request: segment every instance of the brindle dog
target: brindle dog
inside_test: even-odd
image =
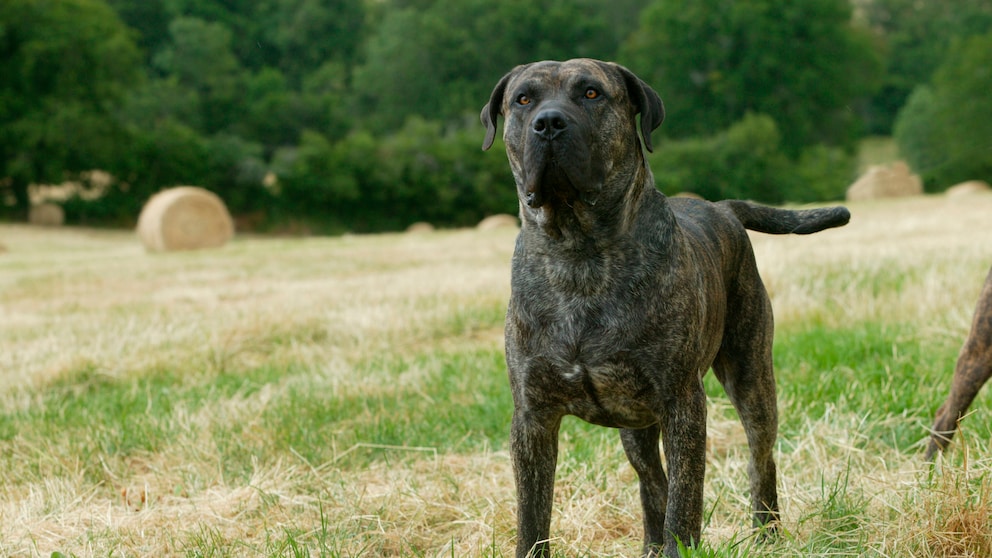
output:
[[[850,215],[844,207],[791,211],[733,200],[716,203],[664,196],[656,188],[637,133],[636,115],[640,114],[643,145],[652,151],[651,132],[661,124],[665,112],[658,94],[627,69],[613,63],[580,59],[563,62],[545,61],[516,67],[499,81],[480,117],[487,128],[483,149],[491,147],[500,113],[505,119],[503,138],[517,189],[522,223],[512,262],[511,296],[505,325],[506,358],[514,405],[510,444],[518,501],[517,557],[547,556],[560,421],[572,414],[594,424],[619,428],[624,450],[640,481],[645,555],[677,556],[678,541],[690,546],[700,539],[706,438],[706,408],[702,377],[711,366],[741,416],[750,449],[749,467],[754,526],[767,527],[779,515],[773,447],[777,433],[777,406],[772,364],[773,319],[770,303],[757,269],[745,228],[775,234],[806,234],[846,224]],[[659,449],[660,436],[669,470],[666,478]]]
[[[961,419],[981,388],[992,375],[992,269],[990,269],[980,294],[974,313],[970,331],[960,352],[953,376],[951,390],[946,400],[937,412],[925,458],[931,461],[937,452],[944,450],[951,440]]]

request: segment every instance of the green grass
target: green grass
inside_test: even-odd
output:
[[[948,363],[955,361],[959,347],[929,343],[920,338],[914,325],[862,322],[843,329],[815,326],[798,331],[787,330],[779,333],[774,359],[779,369],[780,400],[793,403],[783,414],[784,421],[781,428],[784,437],[801,430],[803,421],[820,418],[839,408],[862,414],[870,423],[864,433],[874,442],[888,444],[901,451],[911,451],[922,436],[920,425],[929,421],[949,386],[946,382]],[[900,420],[881,420],[894,417]]]
[[[339,390],[316,390],[305,384],[290,387],[280,398],[270,404],[260,418],[263,432],[259,433],[259,440],[263,447],[294,451],[314,464],[334,460],[336,465],[344,467],[363,467],[370,461],[390,458],[395,454],[387,448],[366,448],[348,453],[345,459],[337,455],[363,442],[384,446],[430,447],[445,452],[474,452],[486,447],[500,447],[506,439],[510,414],[512,410],[502,359],[502,352],[489,350],[467,352],[414,355],[411,359],[373,360],[355,370],[358,375],[376,375],[386,370],[392,378],[386,386],[371,393],[353,392],[346,388]],[[415,372],[419,382],[410,386],[396,380]]]
[[[147,255],[129,234],[0,226],[8,251],[0,256],[0,498],[0,556],[302,556],[357,557],[513,556],[515,499],[506,442],[512,410],[501,337],[513,232],[448,231],[422,236],[386,235],[324,239],[241,239],[217,252]],[[747,498],[747,447],[737,416],[712,373],[704,380],[710,399],[704,539],[690,556],[984,556],[992,552],[992,398],[982,392],[949,452],[931,469],[920,461],[932,414],[944,397],[987,263],[981,258],[992,237],[983,227],[992,205],[985,197],[954,208],[935,198],[854,207],[855,220],[847,228],[806,238],[755,236],[755,250],[779,318],[774,348],[781,424],[777,449],[783,521],[778,537],[761,544],[751,532]],[[641,533],[637,479],[625,461],[617,432],[568,418],[562,423],[552,540],[555,556],[630,556],[639,552]]]

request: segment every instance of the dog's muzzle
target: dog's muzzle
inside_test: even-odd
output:
[[[584,137],[578,125],[561,108],[553,107],[541,108],[529,123],[529,134],[526,140],[523,161],[526,178],[522,194],[524,203],[531,208],[539,208],[557,199],[568,205],[575,199],[593,205],[601,187],[601,182],[590,167],[589,138]]]

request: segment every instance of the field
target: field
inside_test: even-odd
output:
[[[458,230],[422,234],[295,238],[240,237],[221,250],[147,255],[133,233],[0,225],[0,421],[0,556],[512,556],[515,501],[506,444],[511,405],[502,353],[502,325],[515,230]],[[711,375],[704,541],[696,556],[992,556],[992,387],[981,392],[949,452],[932,468],[921,460],[927,429],[944,396],[981,284],[992,262],[992,194],[964,198],[924,197],[852,205],[852,223],[844,228],[804,237],[752,236],[761,271],[772,297],[777,319],[776,358],[781,424],[777,453],[784,532],[774,542],[759,544],[750,538],[744,435],[727,400]],[[552,533],[557,556],[637,556],[642,536],[636,477],[625,460],[616,431],[564,421]]]

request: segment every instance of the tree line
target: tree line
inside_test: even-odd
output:
[[[894,135],[904,155],[932,191],[965,179],[992,180],[992,0],[737,0],[612,0],[219,0],[3,0],[0,11],[0,218],[17,219],[26,215],[32,184],[79,182],[79,192],[63,202],[69,222],[103,225],[131,225],[150,194],[174,184],[197,184],[220,194],[233,212],[264,228],[304,227],[321,232],[395,230],[424,219],[442,226],[467,226],[492,213],[516,212],[515,192],[504,156],[482,150],[478,113],[499,77],[518,64],[541,59],[603,58],[626,65],[662,94],[668,114],[651,157],[658,187],[667,193],[690,190],[710,199],[740,197],[775,203],[837,199],[854,177],[857,142],[867,135]],[[95,184],[93,168],[110,173],[110,184]]]

